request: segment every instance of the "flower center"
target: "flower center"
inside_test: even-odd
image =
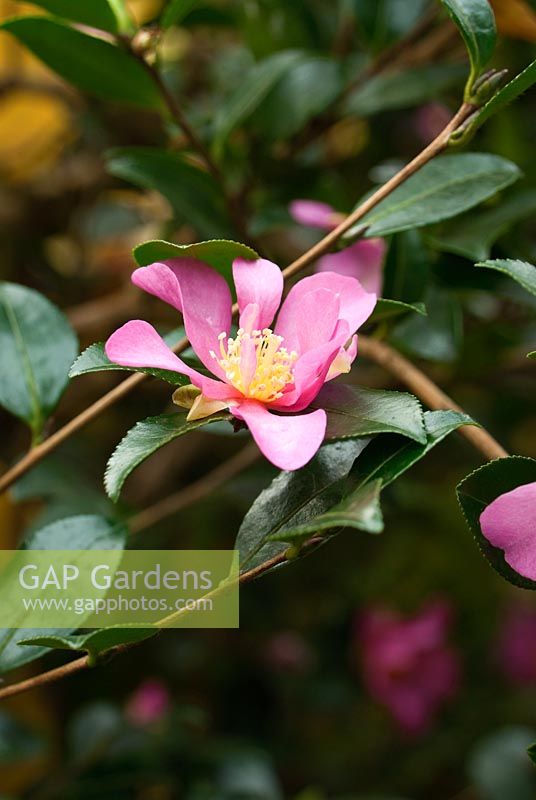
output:
[[[220,351],[219,356],[211,350],[211,356],[218,362],[225,372],[227,380],[246,397],[268,403],[282,397],[284,388],[294,382],[293,373],[293,366],[298,356],[296,352],[288,352],[286,348],[282,347],[283,337],[276,335],[268,328],[248,332],[240,328],[234,338],[228,338],[226,332],[219,333]]]

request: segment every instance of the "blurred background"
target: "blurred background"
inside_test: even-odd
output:
[[[6,702],[0,708],[0,792],[4,798],[250,800],[530,800],[536,797],[536,773],[523,753],[536,736],[536,606],[532,596],[503,582],[482,559],[457,506],[453,486],[480,462],[465,440],[453,435],[384,494],[385,532],[380,538],[348,532],[305,559],[241,589],[240,631],[169,631],[101,667]],[[249,222],[249,232],[266,255],[283,266],[313,243],[318,234],[293,222],[287,207],[296,198],[318,199],[348,212],[363,193],[386,179],[440,131],[461,98],[466,53],[455,27],[426,0],[211,0],[197,4],[160,42],[157,55],[168,86],[183,103],[192,124],[204,137],[223,103],[258,61],[280,50],[307,50],[316,68],[276,83],[227,143],[223,164]],[[0,278],[36,289],[65,311],[83,347],[105,338],[128,318],[141,317],[170,329],[177,324],[168,308],[131,288],[132,246],[151,237],[186,243],[227,233],[216,203],[194,180],[186,193],[139,188],[126,167],[107,168],[112,147],[183,147],[182,133],[153,113],[88,98],[60,80],[4,31],[0,35]],[[535,368],[524,358],[536,330],[533,298],[505,277],[472,269],[478,251],[535,262],[534,94],[529,93],[480,131],[471,149],[503,155],[519,164],[525,176],[517,186],[454,221],[391,238],[387,259],[419,265],[434,316],[390,321],[383,334],[405,351],[512,452],[536,457]],[[11,548],[29,531],[72,513],[117,513],[102,491],[102,468],[117,442],[138,419],[163,410],[170,401],[167,385],[149,380],[55,452],[0,499],[0,544]],[[139,530],[141,547],[231,548],[245,512],[277,472],[259,459],[210,496]],[[244,439],[223,433],[198,433],[166,447],[136,472],[126,487],[120,513],[140,512],[188,485],[243,446]],[[518,73],[534,56],[536,6],[529,0],[493,0],[501,40],[492,65]],[[52,420],[57,428],[117,383],[117,375],[104,373],[73,380]],[[28,446],[26,429],[1,410],[0,467],[8,465]],[[398,388],[378,367],[359,359],[353,378],[364,386]],[[138,24],[151,24],[164,4],[158,0],[129,0]],[[0,0],[0,17],[41,12],[30,4]],[[63,662],[61,655],[19,669],[20,678]],[[352,89],[341,102],[340,75]]]

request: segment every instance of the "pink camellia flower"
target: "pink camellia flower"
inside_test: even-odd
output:
[[[482,533],[487,540],[494,546],[504,551],[505,561],[517,572],[521,575],[532,580],[536,580],[536,481],[518,487],[499,496],[484,509],[479,520]]]
[[[439,709],[456,691],[459,683],[460,671],[458,655],[447,643],[446,639],[451,622],[450,610],[445,603],[431,603],[415,616],[404,619],[394,612],[377,609],[367,612],[361,620],[359,635],[362,672],[365,684],[372,697],[388,709],[400,727],[406,732],[413,735],[423,734],[429,729]]]
[[[380,296],[383,285],[383,274],[382,270],[387,246],[382,238],[372,238],[360,240],[339,252],[326,254],[319,259],[316,269],[317,272],[333,271],[345,276],[356,278],[366,290]],[[334,229],[345,217],[327,204],[309,200],[294,200],[289,207],[290,213],[294,220],[303,225],[322,229],[328,231]]]
[[[314,663],[314,653],[304,638],[299,634],[290,630],[286,630],[273,635],[268,641],[263,652],[265,663],[278,672],[298,675],[307,673],[312,667]]]
[[[182,313],[187,337],[200,361],[216,378],[209,377],[190,367],[174,354],[152,326],[141,320],[130,321],[113,334],[106,343],[106,353],[111,362],[134,368],[149,367],[175,371],[186,375],[199,391],[188,414],[188,420],[199,419],[228,408],[232,414],[248,426],[259,448],[270,461],[281,469],[295,470],[307,463],[319,449],[326,431],[326,413],[322,408],[306,414],[298,414],[311,404],[325,382],[349,370],[357,352],[357,330],[373,311],[377,296],[366,291],[356,279],[328,272],[304,278],[293,287],[281,306],[274,329],[270,327],[281,302],[284,280],[278,266],[264,259],[250,261],[234,259],[233,272],[240,316],[238,333],[231,335],[232,302],[230,289],[225,279],[207,264],[185,257],[137,269],[132,276],[134,284],[170,304]],[[181,404],[181,389],[175,393],[177,403]]]
[[[500,632],[496,646],[496,660],[503,673],[512,683],[522,686],[536,684],[536,609],[518,606],[512,606],[506,615],[502,623]]]
[[[126,716],[131,723],[141,727],[152,724],[163,718],[169,709],[171,701],[168,689],[164,683],[155,679],[148,679],[141,684],[128,699],[125,711]]]

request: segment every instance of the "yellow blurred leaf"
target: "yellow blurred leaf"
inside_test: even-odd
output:
[[[0,33],[0,82],[5,82],[9,88],[0,94],[0,175],[4,181],[18,183],[30,180],[53,166],[65,147],[73,141],[76,131],[65,100],[51,93],[54,87],[62,84],[60,80],[26,49],[7,33]],[[42,9],[28,3],[0,0],[0,19],[21,15],[43,13]]]
[[[72,141],[75,135],[71,116],[62,99],[34,91],[22,90],[14,90],[0,99],[0,173],[5,180],[13,182],[23,182],[48,169],[53,165],[66,145]]]
[[[153,19],[158,15],[164,4],[164,0],[127,0],[127,5],[138,25],[142,25]]]
[[[364,120],[348,118],[336,122],[327,132],[325,136],[325,145],[326,155],[329,161],[334,162],[342,161],[356,156],[365,148],[369,140],[369,126]]]
[[[490,0],[494,10],[499,33],[504,36],[521,39],[530,42],[536,42],[536,13],[525,0]]]

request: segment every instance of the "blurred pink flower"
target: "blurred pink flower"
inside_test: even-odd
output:
[[[264,259],[249,261],[239,258],[233,262],[233,275],[240,315],[238,333],[231,338],[232,310],[231,291],[226,281],[216,270],[195,259],[179,258],[137,269],[131,278],[134,284],[171,305],[182,313],[187,336],[199,360],[216,378],[203,375],[176,356],[152,326],[141,320],[132,320],[111,335],[105,347],[109,360],[122,366],[159,368],[185,374],[199,391],[188,414],[188,420],[196,420],[227,408],[248,426],[259,448],[270,461],[281,469],[294,470],[303,466],[315,455],[324,438],[327,418],[324,409],[298,415],[313,402],[324,383],[349,370],[357,354],[357,330],[370,315],[376,303],[376,294],[366,292],[357,279],[328,272],[307,277],[295,284],[282,304],[283,279],[280,267]],[[180,388],[173,397],[179,405],[183,402]],[[277,321],[273,331],[270,326],[278,309]]]
[[[434,139],[444,128],[448,123],[452,116],[451,112],[445,105],[435,102],[431,102],[421,107],[416,111],[415,124],[416,130],[419,137],[423,143],[427,143]]]
[[[132,724],[139,726],[145,726],[157,722],[164,717],[170,706],[171,700],[167,687],[163,682],[156,679],[148,679],[141,684],[128,698],[125,710],[125,715]]]
[[[300,224],[311,227],[319,228],[323,230],[330,230],[334,228],[344,219],[344,215],[338,212],[328,204],[322,202],[304,199],[298,199],[291,202],[289,208],[290,213],[294,220]]]
[[[485,538],[494,546],[504,551],[504,557],[507,563],[521,575],[532,580],[536,580],[536,481],[518,487],[511,491],[504,493],[498,497],[486,507],[480,516],[480,527]]]
[[[343,276],[356,278],[366,290],[380,296],[383,286],[383,266],[386,250],[385,240],[378,238],[360,240],[339,252],[326,254],[319,259],[316,269],[317,272],[335,272]],[[329,231],[336,227],[345,217],[329,205],[320,202],[302,199],[293,201],[288,208],[294,220],[300,224]]]
[[[536,685],[536,610],[519,606],[513,606],[507,613],[503,621],[496,646],[496,656],[497,662],[503,673],[512,683],[522,685]]]
[[[314,659],[313,652],[303,637],[294,631],[282,631],[270,637],[263,651],[264,659],[269,666],[281,672],[299,674],[307,672],[312,666]]]
[[[423,734],[430,728],[440,707],[455,694],[459,684],[460,670],[458,654],[447,643],[447,636],[451,623],[450,609],[445,603],[435,602],[427,605],[419,614],[406,618],[388,610],[374,609],[364,613],[359,629],[360,657],[363,677],[366,687],[374,699],[388,709],[399,726],[406,732],[413,735]]]

